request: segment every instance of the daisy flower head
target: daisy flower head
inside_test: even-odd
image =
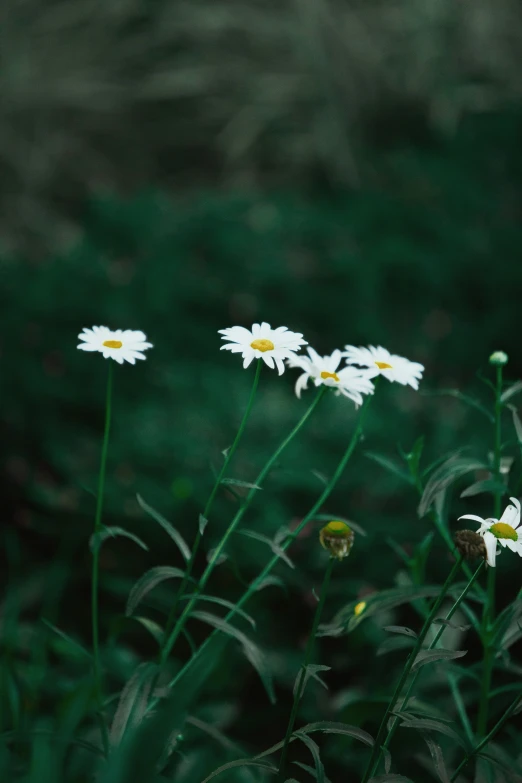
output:
[[[515,498],[511,496],[512,505],[508,505],[499,520],[491,518],[484,519],[476,515],[468,514],[462,516],[458,519],[469,519],[480,522],[480,527],[476,532],[484,538],[487,555],[487,564],[494,568],[497,554],[497,544],[510,549],[522,557],[522,528],[518,529],[520,524],[521,510],[520,502]]]
[[[104,326],[94,326],[90,328],[84,328],[78,337],[81,341],[77,348],[85,351],[102,353],[104,358],[110,358],[122,364],[126,361],[134,365],[137,359],[146,359],[144,352],[153,345],[146,341],[146,336],[142,331],[126,330],[120,330],[112,331]]]
[[[388,350],[380,346],[358,347],[347,345],[343,354],[346,359],[347,364],[367,368],[370,372],[370,377],[382,375],[392,382],[397,382],[403,385],[410,385],[413,389],[417,390],[424,370],[424,366],[400,356],[391,354]]]
[[[302,369],[303,373],[298,377],[295,387],[296,396],[300,398],[302,391],[307,388],[309,379],[313,380],[315,386],[325,385],[336,389],[337,394],[341,394],[349,398],[357,405],[362,404],[362,395],[374,392],[374,386],[367,371],[362,371],[348,365],[342,369],[338,369],[343,356],[339,350],[335,350],[331,355],[320,356],[310,345],[307,349],[308,355],[293,355],[286,361],[289,367]]]
[[[284,326],[272,329],[269,323],[264,322],[260,324],[254,323],[251,330],[239,326],[218,330],[224,340],[229,342],[221,347],[221,350],[229,350],[233,353],[241,353],[243,360],[243,367],[246,369],[254,359],[262,359],[269,368],[277,367],[280,376],[285,370],[284,360],[293,356],[302,346],[307,344],[302,334],[293,332]]]

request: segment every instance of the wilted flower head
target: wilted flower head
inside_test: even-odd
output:
[[[112,331],[104,326],[94,326],[90,329],[85,327],[78,337],[82,342],[76,348],[90,352],[101,352],[104,358],[110,358],[123,365],[124,361],[135,364],[136,359],[145,359],[144,351],[153,346],[146,340],[146,336],[142,331],[124,330]]]
[[[508,356],[505,352],[501,351],[496,351],[490,355],[489,360],[490,364],[500,366],[507,364],[508,360]]]
[[[323,385],[335,388],[337,392],[351,399],[357,405],[362,404],[362,394],[369,394],[374,392],[374,386],[367,372],[348,366],[338,370],[342,357],[340,350],[335,350],[331,355],[321,356],[312,348],[308,346],[307,351],[310,356],[300,355],[293,355],[286,361],[289,367],[301,369],[305,372],[298,377],[295,388],[295,393],[299,399],[302,390],[307,388],[308,382],[311,378],[316,386]]]
[[[476,533],[483,537],[487,552],[487,565],[494,567],[496,563],[497,544],[510,549],[522,557],[522,528],[518,530],[520,519],[521,508],[519,500],[511,496],[512,505],[508,505],[499,520],[492,518],[484,519],[476,515],[468,514],[462,516],[458,519],[471,519],[482,523]]]
[[[347,345],[343,354],[350,365],[354,364],[368,369],[370,378],[381,374],[392,382],[397,382],[403,385],[408,385],[417,390],[425,366],[400,356],[391,354],[388,350],[380,346],[358,347]]]
[[[321,545],[330,552],[331,557],[341,560],[349,555],[354,541],[354,534],[350,527],[344,522],[340,520],[333,520],[321,529],[319,536]]]
[[[480,556],[487,560],[487,552],[483,536],[471,530],[460,530],[455,533],[454,537],[454,541],[457,549],[462,556],[467,559],[474,559]]]
[[[272,369],[276,366],[280,375],[285,371],[284,360],[293,356],[302,346],[307,344],[302,334],[289,331],[284,325],[273,330],[269,324],[264,322],[260,324],[253,324],[251,331],[240,326],[219,330],[223,340],[230,341],[225,345],[221,346],[221,350],[228,350],[234,353],[241,353],[243,360],[243,367],[246,369],[254,359],[261,359]]]

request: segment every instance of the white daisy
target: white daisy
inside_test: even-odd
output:
[[[142,331],[124,330],[112,331],[104,326],[93,326],[92,329],[85,328],[77,337],[82,341],[76,348],[91,352],[97,351],[103,354],[104,358],[110,358],[122,365],[125,360],[134,365],[137,359],[146,359],[143,351],[153,346],[146,340],[146,336]]]
[[[503,547],[507,547],[522,557],[522,528],[517,530],[520,524],[521,508],[520,502],[516,498],[512,497],[510,499],[514,505],[508,505],[504,512],[499,520],[491,518],[484,519],[476,515],[471,514],[463,515],[458,519],[469,519],[477,521],[481,523],[480,527],[476,532],[483,536],[487,552],[487,561],[488,565],[494,567],[497,551],[497,543]]]
[[[284,371],[284,360],[293,356],[302,346],[308,343],[302,339],[302,334],[289,331],[284,325],[273,330],[269,324],[265,322],[261,324],[253,324],[251,331],[240,326],[219,330],[223,340],[231,341],[228,344],[221,346],[221,350],[229,350],[234,353],[241,353],[243,358],[243,367],[247,368],[254,359],[262,359],[272,369],[276,366],[280,376]]]
[[[381,346],[358,347],[347,345],[343,354],[348,364],[355,364],[367,368],[371,371],[370,377],[382,375],[392,382],[397,382],[403,385],[408,385],[417,390],[425,366],[391,353]]]
[[[295,387],[295,394],[300,398],[302,390],[307,388],[308,380],[313,379],[315,386],[324,385],[335,388],[337,392],[351,399],[357,405],[362,404],[362,394],[374,393],[374,386],[367,371],[362,371],[351,366],[347,366],[338,371],[342,356],[340,350],[335,350],[330,356],[319,356],[313,348],[307,347],[309,357],[303,355],[293,356],[287,359],[287,366],[304,370],[303,374],[298,377]]]

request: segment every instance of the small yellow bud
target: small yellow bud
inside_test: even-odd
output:
[[[360,601],[354,608],[354,615],[357,616],[361,615],[364,611],[366,607],[366,602],[364,601]]]
[[[332,520],[326,526],[321,529],[319,536],[321,545],[330,552],[330,556],[340,560],[348,556],[352,547],[354,539],[354,533],[348,525],[340,520]]]

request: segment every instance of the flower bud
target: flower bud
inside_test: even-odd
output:
[[[489,358],[489,363],[493,365],[500,366],[504,366],[508,361],[508,356],[505,352],[501,351],[494,351]]]
[[[460,530],[455,533],[454,537],[454,541],[457,549],[462,556],[467,559],[473,559],[478,557],[487,558],[487,552],[483,536],[471,530]]]
[[[344,522],[340,520],[332,520],[326,526],[321,529],[319,536],[321,545],[330,552],[330,556],[340,560],[348,556],[352,547],[354,539],[354,534],[350,527]]]

